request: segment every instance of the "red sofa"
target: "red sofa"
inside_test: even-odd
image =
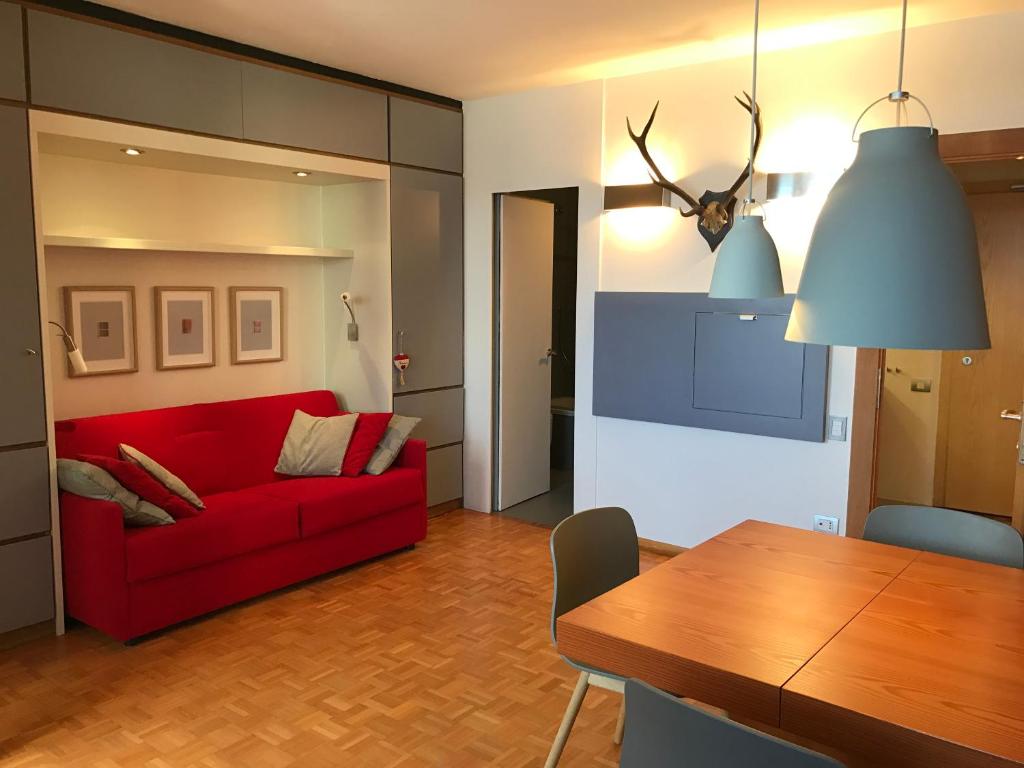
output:
[[[410,439],[392,467],[380,476],[287,478],[273,471],[295,409],[317,416],[337,415],[339,406],[329,390],[302,393],[66,420],[55,424],[57,457],[76,458],[83,454],[117,456],[119,442],[130,444],[164,465],[204,499],[206,510],[196,517],[161,527],[125,529],[118,505],[61,492],[60,504],[66,612],[122,642],[251,597],[416,543],[426,536],[426,445]]]

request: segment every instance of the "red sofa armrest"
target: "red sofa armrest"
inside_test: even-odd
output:
[[[393,463],[394,467],[418,469],[421,473],[424,491],[426,495],[427,481],[426,450],[426,442],[422,440],[418,440],[408,439]]]
[[[126,573],[126,537],[121,507],[114,502],[91,499],[63,492],[60,499],[63,576],[68,614],[121,640],[131,637],[128,614],[128,589]]]

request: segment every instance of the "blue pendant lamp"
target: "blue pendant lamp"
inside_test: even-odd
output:
[[[859,122],[871,108],[885,100],[897,105],[897,127],[868,131],[860,137],[856,159],[832,189],[815,225],[785,339],[816,344],[899,349],[982,349],[990,346],[976,235],[966,197],[956,179],[940,158],[935,128],[899,126],[900,113],[909,99],[924,103],[902,89],[907,4],[904,0],[898,89],[868,106],[853,128],[854,142]]]
[[[745,299],[776,298],[784,295],[778,252],[774,242],[764,226],[764,217],[749,214],[755,202],[753,192],[753,167],[755,128],[759,109],[757,101],[757,66],[759,11],[759,0],[755,0],[753,63],[751,102],[750,148],[748,164],[749,186],[748,196],[741,205],[740,212],[723,242],[715,264],[709,294],[711,298]]]

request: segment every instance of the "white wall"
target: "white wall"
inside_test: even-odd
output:
[[[464,505],[487,512],[491,507],[491,468],[492,262],[492,200],[495,193],[579,186],[578,277],[577,334],[576,414],[591,412],[590,388],[580,384],[591,380],[592,336],[584,330],[593,327],[593,294],[597,287],[602,200],[601,171],[603,85],[597,82],[466,102],[464,106],[465,273],[465,377],[466,395],[464,461]],[[595,426],[592,418],[576,420],[575,495],[577,508],[592,507],[595,501]]]
[[[688,547],[748,517],[807,527],[815,512],[845,517],[850,443],[811,443],[590,417],[592,290],[707,291],[714,260],[692,222],[665,210],[604,214],[598,251],[582,241],[576,426],[577,460],[595,448],[597,459],[577,476],[577,507],[620,503],[634,514],[640,535]],[[603,130],[603,181],[610,184],[645,181],[643,167],[625,131],[626,115],[641,126],[657,99],[662,101],[649,144],[666,172],[694,193],[727,188],[746,160],[747,122],[731,96],[749,88],[749,59],[737,59],[605,81],[601,125],[593,126],[593,104],[577,106],[544,90],[466,104],[467,246],[467,504],[484,509],[488,484],[490,336],[478,333],[490,323],[490,210],[486,195],[509,179],[511,189],[548,186],[548,167],[570,165],[580,178],[592,166],[589,138]],[[887,34],[767,54],[762,58],[759,97],[764,114],[765,134],[758,170],[811,170],[833,179],[856,151],[848,136],[860,110],[894,88],[897,34]],[[1024,126],[1024,47],[1024,12],[913,29],[909,32],[906,87],[926,100],[941,131],[954,132]],[[805,199],[769,204],[768,225],[780,247],[787,290],[795,291],[808,239],[825,191],[821,190]],[[854,358],[851,348],[833,350],[829,399],[830,413],[850,415]],[[864,121],[867,128],[891,124],[892,112],[879,108]],[[602,84],[590,83],[563,92],[599,92]]]
[[[325,260],[323,285],[325,374],[326,386],[342,396],[343,404],[349,410],[386,412],[392,409],[392,378],[391,369],[392,345],[391,267],[388,183],[383,181],[368,181],[323,188],[324,234],[329,241],[343,242],[356,253],[353,259]],[[359,341],[347,340],[347,327],[350,317],[339,297],[342,291],[351,291],[359,330]]]

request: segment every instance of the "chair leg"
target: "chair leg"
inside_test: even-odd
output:
[[[618,746],[622,744],[624,732],[626,710],[625,697],[623,696],[618,717],[613,743]]]
[[[545,768],[553,768],[557,765],[563,751],[571,730],[589,686],[589,673],[581,672],[578,681],[568,704],[566,710],[545,764]]]

